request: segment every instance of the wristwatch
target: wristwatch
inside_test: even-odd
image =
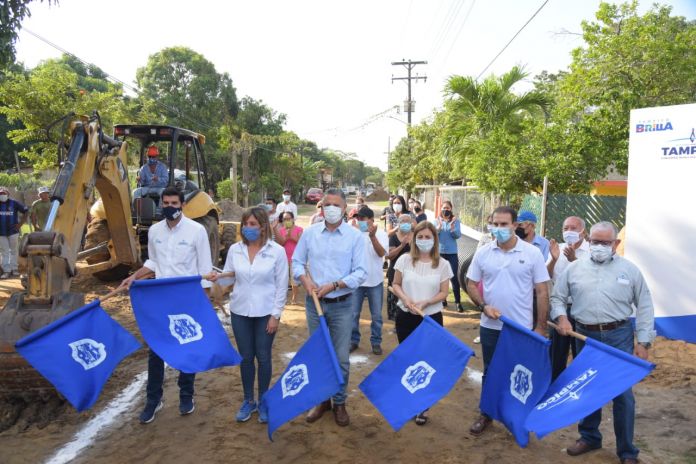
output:
[[[484,312],[484,309],[486,305],[483,303],[478,305],[477,304],[476,309],[477,309],[481,312]]]
[[[652,345],[650,342],[639,342],[637,343],[647,349],[650,349]]]
[[[336,282],[333,282],[334,291],[338,289],[339,288],[339,284],[338,281],[334,281]]]

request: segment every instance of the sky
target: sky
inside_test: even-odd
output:
[[[406,68],[390,64],[398,60],[428,61],[414,68],[413,73],[428,78],[412,84],[412,97],[415,102],[414,125],[442,106],[444,84],[450,75],[479,75],[527,20],[538,10],[545,0],[247,0],[229,1],[199,0],[195,2],[175,0],[60,0],[59,5],[31,2],[31,16],[22,26],[125,82],[134,84],[136,70],[145,65],[149,56],[168,46],[186,46],[204,55],[221,72],[230,73],[239,98],[248,95],[287,115],[287,129],[321,146],[355,154],[368,164],[387,170],[387,154],[407,132],[403,104],[407,97],[406,81],[392,81],[392,77],[406,76]],[[594,19],[600,0],[550,0],[484,74],[502,74],[515,65],[523,65],[531,76],[520,87],[529,86],[533,76],[544,70],[554,72],[567,68],[571,60],[570,51],[582,45],[581,21]],[[17,45],[17,59],[31,68],[43,60],[60,56],[61,52],[22,30]],[[696,20],[696,0],[669,0],[661,2],[672,6],[674,14]],[[654,1],[640,0],[641,11],[647,9]]]

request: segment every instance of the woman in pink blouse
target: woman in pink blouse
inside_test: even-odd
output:
[[[289,266],[291,266],[292,257],[298,242],[302,234],[303,229],[295,224],[295,218],[293,212],[287,211],[282,214],[280,227],[277,228],[276,241],[285,248]],[[289,283],[291,287],[291,304],[297,304],[296,299],[297,287],[292,276],[292,272],[290,272]]]

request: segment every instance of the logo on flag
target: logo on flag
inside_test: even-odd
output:
[[[524,404],[526,404],[527,399],[533,393],[532,372],[524,366],[520,364],[516,364],[510,376],[510,392],[512,396]]]
[[[429,385],[433,375],[435,374],[436,370],[425,361],[420,361],[407,367],[404,374],[401,379],[401,384],[412,394],[421,389],[425,388]]]
[[[177,339],[180,344],[184,344],[200,340],[203,338],[203,331],[201,326],[194,318],[187,314],[178,314],[174,315],[168,315],[169,319],[169,328],[171,335]]]
[[[589,383],[595,379],[598,372],[595,368],[589,368],[553,395],[537,405],[536,409],[540,411],[546,409],[550,409],[563,403],[569,400],[579,400],[581,392]]]
[[[72,358],[86,370],[92,369],[102,363],[106,359],[107,355],[105,345],[89,338],[84,338],[68,344],[70,346]]]
[[[306,364],[299,364],[290,367],[285,374],[281,377],[282,397],[292,396],[297,395],[309,382],[308,372]]]

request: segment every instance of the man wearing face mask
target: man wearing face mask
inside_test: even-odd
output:
[[[206,231],[202,225],[184,216],[182,210],[184,203],[183,193],[173,187],[168,187],[161,193],[161,202],[165,219],[151,226],[148,232],[148,258],[142,267],[122,282],[121,287],[129,288],[133,281],[154,276],[158,278],[210,274],[212,270],[211,252]],[[147,398],[145,407],[140,416],[140,423],[146,424],[155,420],[155,414],[164,406],[162,401],[164,374],[164,361],[150,349],[148,365]],[[195,374],[180,373],[178,383],[180,390],[180,401],[179,410],[181,415],[191,414],[194,410],[194,386]],[[210,281],[202,280],[201,284],[205,289],[213,286]]]
[[[503,206],[495,209],[492,215],[491,232],[496,239],[477,250],[467,273],[467,291],[473,302],[481,312],[480,339],[484,368],[482,381],[485,385],[487,371],[494,354],[503,323],[498,319],[503,315],[530,330],[533,326],[533,295],[536,291],[537,303],[536,308],[539,323],[533,330],[546,338],[546,324],[548,312],[548,286],[549,276],[542,255],[536,247],[520,239],[514,232],[517,226],[517,212],[512,208]],[[472,435],[477,436],[481,435],[493,420],[482,412],[469,430]],[[478,286],[479,282],[483,282],[483,296],[479,293]]]
[[[371,317],[371,335],[370,340],[373,354],[379,355],[383,353],[381,348],[382,334],[382,313],[384,278],[383,269],[384,257],[388,248],[389,239],[385,231],[379,230],[374,221],[374,212],[368,206],[363,206],[356,214],[357,223],[356,227],[362,232],[365,242],[367,277],[364,283],[354,292],[353,303],[353,311],[354,317],[351,340],[350,353],[358,348],[361,336],[359,324],[363,301],[367,298]]]
[[[349,378],[349,354],[351,334],[353,325],[353,292],[364,283],[367,275],[365,241],[361,233],[356,229],[343,221],[346,208],[345,195],[341,189],[331,188],[326,191],[323,200],[324,222],[312,225],[306,229],[299,241],[292,258],[292,271],[295,279],[301,281],[307,293],[306,300],[306,314],[310,335],[319,327],[319,317],[310,293],[315,293],[320,300],[333,345],[336,352],[345,382],[338,393],[333,396],[333,410],[335,422],[340,426],[347,426],[350,421],[345,405],[347,396],[346,391]],[[320,419],[324,413],[332,409],[331,399],[327,399],[309,412],[306,420],[311,423]]]
[[[553,238],[550,242],[550,256],[547,262],[547,269],[555,285],[560,275],[565,272],[570,263],[582,258],[589,257],[589,245],[585,237],[585,222],[582,218],[571,216],[564,220],[562,228],[564,243],[559,245]],[[568,355],[571,351],[574,359],[577,353],[573,337],[560,335],[557,331],[551,330],[551,337],[552,343],[551,348],[552,380],[556,379],[567,366]],[[575,331],[575,322],[570,315],[571,301],[569,301],[567,313],[571,326]]]
[[[654,310],[649,289],[639,269],[631,262],[615,254],[618,243],[616,226],[609,222],[599,222],[590,228],[589,245],[590,258],[579,259],[569,264],[567,270],[560,275],[555,285],[551,299],[551,319],[556,321],[559,334],[566,336],[572,327],[566,312],[568,304],[572,300],[570,316],[575,319],[578,333],[605,343],[629,354],[633,354],[647,361],[648,351],[655,336],[654,325]],[[613,417],[617,455],[623,464],[636,464],[639,451],[633,443],[635,403],[631,388],[613,399]],[[577,424],[580,437],[575,444],[567,447],[567,455],[576,456],[602,447],[602,435],[599,430],[602,413],[600,408]],[[633,325],[630,319],[635,305],[635,337]],[[575,340],[579,353],[585,344],[580,340]]]
[[[153,145],[147,148],[147,163],[142,166],[138,174],[137,179],[138,185],[142,187],[148,187],[163,188],[167,186],[169,179],[169,175],[168,170],[164,163],[158,160],[159,152],[158,147]]]
[[[291,191],[288,189],[284,189],[282,196],[282,202],[278,204],[275,211],[276,213],[276,217],[281,221],[283,213],[288,211],[292,213],[294,218],[298,218],[298,212],[297,205],[291,201]]]
[[[537,219],[535,214],[529,211],[521,211],[518,217],[518,225],[515,231],[516,235],[528,243],[532,244],[540,250],[545,260],[547,260],[549,256],[549,241],[544,237],[536,233],[536,227]]]
[[[5,187],[0,187],[0,250],[2,265],[2,272],[0,278],[4,279],[19,276],[18,267],[18,245],[19,233],[22,225],[26,220],[28,209],[25,205],[9,197],[9,189]]]
[[[394,213],[394,211],[392,207],[395,196],[394,194],[390,194],[389,199],[388,206],[384,208],[382,214],[380,218],[381,221],[384,221],[384,228],[386,232],[388,225],[388,217]]]

